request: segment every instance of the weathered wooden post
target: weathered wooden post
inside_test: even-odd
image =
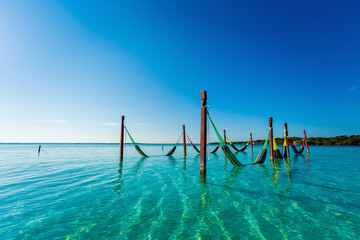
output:
[[[121,115],[121,120],[120,135],[120,160],[123,160],[123,150],[124,134],[124,118],[126,117],[122,116]]]
[[[185,125],[182,125],[183,129],[183,142],[184,152],[184,156],[186,156],[186,138]]]
[[[284,135],[286,143],[286,150],[285,148],[286,154],[286,158],[290,158],[289,144],[288,139],[288,131],[287,124],[285,121],[284,126]]]
[[[200,143],[200,172],[201,178],[204,178],[206,173],[206,154],[207,136],[207,123],[206,119],[207,115],[207,107],[206,109],[207,101],[207,93],[204,89],[202,92],[201,90],[201,124]]]
[[[253,146],[252,133],[250,133],[250,140],[251,150],[253,153]]]
[[[224,134],[224,143],[227,144],[226,135],[226,130],[225,129],[223,130]]]
[[[271,116],[269,119],[269,147],[270,161],[273,161],[274,159],[275,154],[274,152],[273,145],[274,147],[273,140],[273,135],[272,120],[273,120]]]
[[[303,131],[304,135],[304,139],[306,148],[307,149],[307,153],[311,153],[309,151],[307,140],[305,128]]]

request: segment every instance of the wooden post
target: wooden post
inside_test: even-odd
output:
[[[270,161],[273,161],[274,160],[275,152],[274,154],[273,143],[273,135],[272,120],[273,120],[271,116],[269,119],[269,147]]]
[[[284,126],[284,136],[286,139],[285,138],[286,144],[286,150],[285,148],[287,158],[290,158],[289,144],[288,139],[288,131],[287,124],[285,121]]]
[[[201,124],[200,143],[200,175],[204,175],[203,176],[206,174],[206,154],[207,136],[207,123],[206,119],[207,111],[206,104],[207,106],[207,92],[205,91],[201,91]]]
[[[184,156],[186,156],[186,138],[185,125],[182,125],[183,129],[183,144],[184,152]]]
[[[124,118],[126,117],[122,116],[121,119],[120,135],[120,160],[123,160],[123,147],[124,143],[123,145],[124,141]]]
[[[253,146],[252,133],[250,133],[250,140],[251,150],[253,153]]]
[[[226,130],[225,129],[223,130],[224,134],[224,143],[227,144],[226,135]]]
[[[304,139],[306,148],[307,149],[307,153],[311,153],[309,151],[307,140],[305,128],[303,131],[304,135]]]

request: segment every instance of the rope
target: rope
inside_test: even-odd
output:
[[[207,153],[208,151],[208,160],[210,160],[210,153],[211,155],[210,148],[210,138],[211,140],[210,135],[210,131],[208,125],[209,127],[209,119],[207,119],[207,135],[208,139],[207,143],[208,143],[207,145],[208,149]],[[208,105],[204,106],[207,108],[210,108],[210,106]],[[208,115],[208,111],[206,111],[207,113]]]
[[[176,146],[177,146],[183,134],[182,132],[178,140],[175,145]]]
[[[213,127],[220,142],[221,146],[225,146],[226,144],[225,145],[224,141],[216,128],[208,112],[207,111],[207,115]]]
[[[208,152],[207,150],[208,154],[208,160],[210,160],[210,134],[209,127],[207,127],[207,133],[208,139],[207,143],[208,142],[207,146],[208,148]],[[207,126],[209,126],[209,121],[207,118]]]
[[[125,146],[127,143],[127,134],[123,134],[125,135]]]

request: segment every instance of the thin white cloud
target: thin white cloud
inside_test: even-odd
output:
[[[360,92],[359,88],[360,86],[358,85],[354,85],[356,86],[352,86],[351,85],[350,90],[356,93],[359,93]]]
[[[49,121],[52,123],[68,123],[68,121],[67,120],[53,119]]]
[[[115,127],[113,126],[118,126],[118,124],[113,122],[104,122],[103,125],[108,126]]]
[[[68,122],[67,120],[55,119],[48,120],[44,119],[40,119],[42,120],[34,120],[39,122],[54,123],[68,123]]]
[[[149,124],[147,123],[136,123],[136,125],[140,126],[144,126]]]

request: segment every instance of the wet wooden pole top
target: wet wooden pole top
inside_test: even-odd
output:
[[[273,142],[273,130],[272,126],[273,120],[271,116],[269,119],[269,147],[270,161],[273,161],[274,159],[274,157],[275,153],[274,155]]]
[[[207,123],[206,119],[207,111],[206,104],[207,106],[207,92],[205,91],[201,91],[201,123],[200,142],[200,174],[205,174],[206,172],[206,153],[207,135]]]
[[[120,135],[120,160],[123,160],[123,148],[124,146],[123,147],[124,143],[123,145],[124,141],[124,121],[125,117],[123,116],[121,116],[121,120]]]
[[[226,130],[225,129],[223,130],[224,136],[224,143],[227,144],[226,135]]]
[[[304,138],[306,149],[307,149],[307,153],[310,153],[308,146],[306,132],[304,128],[303,132],[304,134]]]
[[[184,152],[184,156],[186,156],[186,136],[185,125],[182,125],[183,129],[183,144]]]
[[[250,139],[251,151],[253,151],[253,146],[252,133],[250,133]]]

